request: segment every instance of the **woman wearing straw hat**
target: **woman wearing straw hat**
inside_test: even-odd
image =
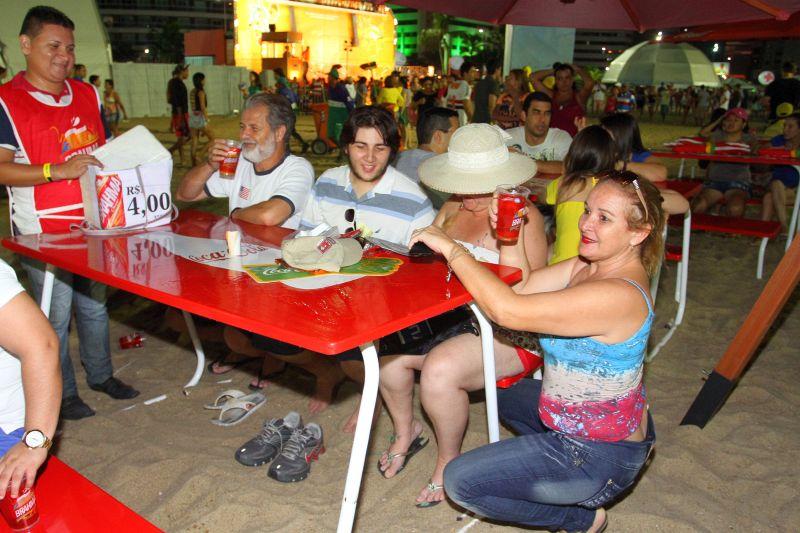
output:
[[[654,313],[647,286],[663,255],[662,230],[665,218],[658,189],[630,171],[612,171],[590,191],[579,225],[581,233],[580,256],[531,272],[525,259],[524,226],[516,245],[501,246],[501,263],[523,269],[522,281],[510,288],[471,257],[468,251],[434,226],[416,231],[410,243],[423,242],[443,256],[486,315],[505,327],[539,332],[546,364],[543,381],[524,379],[497,394],[500,417],[521,436],[480,447],[451,460],[444,470],[444,486],[449,497],[461,506],[489,519],[556,530],[600,532],[607,526],[605,507],[635,482],[656,438],[643,383],[643,361]],[[442,373],[462,373],[462,368],[472,368],[471,388],[481,387],[480,340],[473,339],[447,360],[429,355],[422,370],[422,401],[441,438],[453,433],[453,412],[469,400],[463,390],[459,397],[446,397],[429,382],[442,379]],[[497,204],[493,202],[490,219],[496,224]]]
[[[434,222],[435,226],[470,249],[482,260],[497,263],[499,259],[497,238],[489,224],[489,211],[493,191],[501,184],[517,185],[526,181],[536,173],[536,163],[528,157],[508,151],[504,138],[506,134],[496,127],[483,124],[463,126],[453,134],[447,153],[429,159],[420,166],[419,173],[422,182],[430,188],[455,195],[442,208]],[[429,442],[423,434],[423,424],[413,416],[414,370],[423,370],[426,354],[385,357],[381,359],[381,394],[395,425],[391,445],[378,462],[378,468],[386,478],[391,478],[404,468],[408,460]],[[417,499],[418,507],[430,507],[444,499],[441,487],[444,464],[458,454],[468,415],[468,405],[464,403],[446,415],[460,426],[444,435],[438,431],[447,424],[433,418],[440,449],[438,461],[430,480]],[[531,354],[523,359],[516,347],[521,346],[527,355],[538,348],[534,335],[503,330],[499,332],[495,345],[499,378],[521,373],[532,360],[537,361]],[[547,250],[543,219],[537,210],[531,209],[525,223],[525,254],[526,270],[534,270],[545,266]],[[452,328],[436,339],[440,343],[430,352],[431,356],[448,358],[464,344],[480,344],[479,337],[463,328]],[[482,365],[479,357],[452,375],[454,381],[447,384],[452,388],[466,386],[473,390],[479,389],[479,385],[465,385],[458,380],[462,374]]]

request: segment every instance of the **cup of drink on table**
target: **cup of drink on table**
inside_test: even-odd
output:
[[[235,175],[236,169],[240,155],[241,149],[241,143],[238,141],[229,139],[225,141],[227,146],[227,152],[223,161],[221,162],[219,170],[220,176],[227,179],[233,179]]]
[[[526,205],[526,200],[530,194],[530,190],[522,186],[502,185],[497,187],[498,209],[496,233],[499,241],[512,242],[517,240],[520,229],[523,223],[524,216],[522,212]]]

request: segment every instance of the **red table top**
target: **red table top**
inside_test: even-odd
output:
[[[58,235],[29,235],[3,239],[3,245],[14,252],[46,262],[63,269],[165,304],[237,327],[325,354],[336,354],[374,340],[473,300],[455,276],[446,284],[446,263],[439,256],[418,262],[388,253],[382,255],[402,258],[404,262],[396,273],[383,277],[366,277],[331,287],[313,290],[294,289],[281,283],[258,284],[244,273],[205,265],[176,256],[158,245],[133,236],[87,237],[77,233]],[[225,218],[202,212],[189,210],[183,212],[171,226],[172,231],[181,235],[208,238],[213,230],[215,239],[224,239]],[[290,230],[238,223],[244,241],[272,244],[277,247]],[[515,268],[486,265],[508,284],[521,279],[521,272]],[[170,231],[170,226],[162,226],[158,231]]]
[[[150,523],[54,456],[51,456],[41,470],[36,482],[35,490],[40,518],[38,523],[30,529],[30,533],[98,533],[110,531],[117,533],[140,533],[157,532],[162,531]],[[11,531],[4,520],[0,517],[0,531]]]
[[[733,155],[711,154],[680,153],[669,151],[652,151],[651,155],[657,157],[679,159],[692,159],[713,161],[731,163],[757,164],[772,165],[800,165],[800,159],[763,157],[754,155]]]

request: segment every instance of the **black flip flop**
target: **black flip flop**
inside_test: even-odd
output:
[[[394,477],[404,469],[411,458],[428,444],[429,440],[430,439],[423,434],[421,434],[411,442],[405,453],[392,453],[386,452],[389,465],[396,457],[403,457],[404,459],[402,464],[396,472]],[[386,477],[386,471],[381,469],[381,459],[378,460],[377,467],[382,476],[387,479],[391,479]],[[393,441],[395,435],[393,435],[391,440]]]
[[[261,368],[259,369],[258,380],[259,385],[263,381],[271,378],[276,377],[284,373],[288,365],[285,363],[282,369],[263,376]],[[255,391],[261,391],[266,387],[254,386],[252,382],[248,384],[248,389]]]

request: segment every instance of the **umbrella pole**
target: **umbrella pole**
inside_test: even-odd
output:
[[[701,389],[681,422],[681,425],[694,425],[703,428],[721,407],[752,359],[770,327],[788,300],[800,280],[800,239],[795,239],[767,283],[764,289],[726,351]]]

